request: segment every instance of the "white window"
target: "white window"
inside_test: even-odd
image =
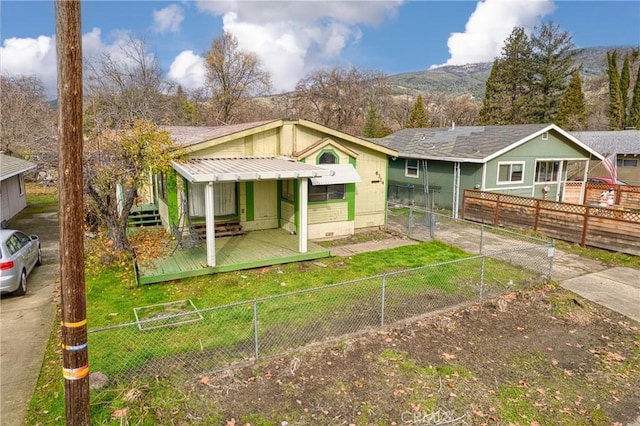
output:
[[[419,176],[419,160],[413,159],[406,159],[405,162],[405,176],[408,177],[413,177],[418,178]]]
[[[18,177],[19,177],[18,181],[19,189],[19,195],[22,196],[24,195],[25,191],[25,187],[24,176],[23,174],[19,174]]]
[[[560,164],[559,161],[538,161],[536,164],[536,182],[556,182],[558,179],[558,173]]]
[[[499,163],[498,168],[498,183],[522,183],[524,178],[524,162],[512,162],[510,163]]]
[[[335,200],[342,200],[346,199],[346,184],[320,185],[312,185],[310,180],[309,182],[308,191],[308,202],[317,202]]]
[[[549,135],[548,132],[544,132],[541,137],[542,140],[547,140],[549,139]]]

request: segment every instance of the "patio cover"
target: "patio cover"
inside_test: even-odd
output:
[[[194,158],[172,162],[173,167],[191,183],[268,180],[324,177],[333,175],[336,171],[326,168],[307,164],[285,157],[242,157],[238,158]]]
[[[324,164],[319,167],[333,171],[332,175],[313,178],[310,179],[313,185],[332,185],[361,182],[361,178],[352,164]]]

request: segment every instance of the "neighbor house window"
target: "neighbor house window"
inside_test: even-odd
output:
[[[524,163],[520,162],[515,163],[500,163],[498,173],[498,183],[523,183],[523,175]]]
[[[322,153],[318,160],[318,164],[338,164],[337,158],[335,154],[327,151],[327,152]]]
[[[346,184],[324,185],[313,185],[309,181],[308,200],[310,202],[314,202],[334,200],[344,200],[346,197]]]
[[[406,159],[405,162],[405,176],[410,177],[419,177],[419,160],[413,159]]]
[[[559,166],[560,165],[559,161],[541,161],[536,163],[536,182],[554,182],[558,180],[558,176]]]
[[[638,160],[636,159],[628,159],[621,158],[617,159],[617,166],[620,167],[631,167],[635,168],[638,167]]]

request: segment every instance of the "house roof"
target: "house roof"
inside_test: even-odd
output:
[[[424,159],[435,159],[449,161],[484,163],[550,130],[556,131],[596,157],[601,159],[601,155],[581,142],[580,140],[553,124],[522,124],[524,125],[466,126],[450,128],[414,128],[404,129],[381,139],[376,139],[372,141],[397,151],[400,157]]]
[[[18,158],[10,156],[4,154],[0,154],[0,180],[4,180],[21,173],[29,171],[37,167],[37,165],[28,161]]]
[[[622,131],[591,131],[571,132],[571,134],[601,154],[605,156],[616,153],[619,154],[640,154],[640,130],[626,130]]]
[[[334,175],[333,171],[322,167],[299,162],[286,157],[241,157],[237,158],[195,158],[171,162],[173,167],[190,182],[221,182],[267,180],[305,178],[310,178]]]
[[[287,123],[292,123],[310,128],[335,137],[351,142],[388,155],[397,155],[397,152],[391,150],[381,145],[373,143],[368,140],[347,134],[311,121],[301,119],[295,120],[288,120],[279,119],[275,120],[269,120],[247,123],[213,127],[191,126],[162,126],[178,144],[188,152],[196,151],[210,145],[215,145],[245,136],[255,134],[267,130],[280,127]]]

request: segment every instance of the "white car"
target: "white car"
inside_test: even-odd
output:
[[[0,229],[0,293],[12,293],[19,296],[25,294],[27,290],[27,278],[34,268],[42,263],[42,256],[41,252],[40,241],[37,235],[28,235],[18,230]]]

